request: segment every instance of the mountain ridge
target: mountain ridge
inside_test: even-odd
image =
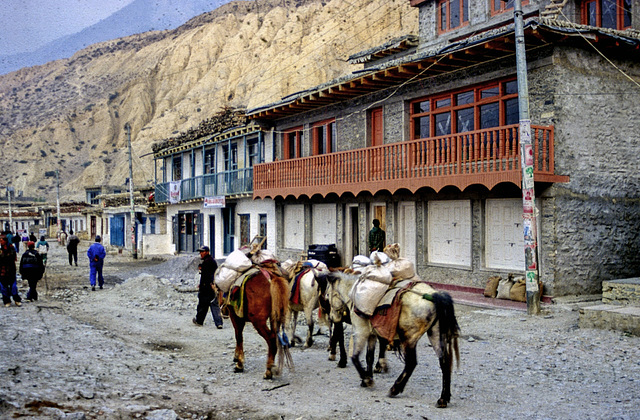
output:
[[[61,197],[65,200],[83,200],[85,186],[123,184],[128,176],[128,157],[123,126],[127,122],[131,125],[134,154],[134,184],[141,185],[152,183],[154,178],[151,145],[197,126],[203,120],[225,108],[249,108],[268,104],[295,92],[315,86],[361,68],[348,65],[345,59],[355,52],[381,44],[391,38],[417,31],[417,11],[404,0],[331,0],[261,0],[231,2],[214,11],[195,17],[176,29],[144,33],[94,44],[65,59],[0,76],[0,141],[3,145],[0,155],[5,163],[0,170],[7,184],[29,196],[51,200],[55,195],[55,180],[43,174],[60,169]]]

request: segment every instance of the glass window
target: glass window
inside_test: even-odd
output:
[[[457,133],[472,131],[474,130],[474,108],[466,108],[456,112],[457,115],[456,122],[457,125],[456,130]]]
[[[519,123],[519,112],[518,99],[514,98],[505,101],[505,125],[515,124]]]
[[[451,115],[448,111],[447,113],[437,114],[435,116],[435,136],[441,136],[451,134]]]
[[[421,138],[426,138],[430,137],[429,120],[431,119],[428,117],[420,117],[415,119],[414,120],[414,139]]]
[[[632,23],[632,7],[631,0],[584,0],[581,5],[582,23],[587,25],[621,30],[631,27]]]
[[[456,104],[458,105],[469,104],[474,102],[474,92],[472,91],[467,91],[469,92],[465,92],[457,94],[456,95]]]
[[[324,121],[315,124],[312,131],[312,155],[319,155],[333,152],[337,150],[337,139],[335,121],[331,120],[332,121]]]
[[[173,164],[172,162],[173,172],[172,170],[173,178],[171,178],[175,181],[183,179],[182,178],[182,156],[180,155],[175,155],[177,156],[173,156]]]
[[[480,106],[480,129],[490,128],[499,126],[499,102],[494,102],[487,104]]]
[[[446,32],[468,24],[468,0],[439,0],[437,9],[439,17],[438,21],[440,26],[438,28],[439,32]]]
[[[284,149],[283,153],[284,159],[291,159],[298,158],[302,157],[302,134],[303,132],[301,127],[290,130],[284,134]]]
[[[205,150],[205,174],[214,174],[215,172],[215,149],[209,149]]]

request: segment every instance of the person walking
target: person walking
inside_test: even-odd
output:
[[[22,300],[18,292],[16,277],[16,263],[17,255],[14,246],[8,243],[5,234],[0,237],[0,291],[2,295],[3,302],[6,307],[10,307],[12,297],[16,306],[22,306]]]
[[[78,266],[77,261],[77,247],[80,241],[78,237],[74,233],[70,228],[67,244],[67,248],[69,261],[69,265],[73,265],[73,262],[75,262],[75,265]]]
[[[372,223],[373,223],[373,228],[370,230],[368,239],[369,245],[369,252],[378,251],[382,252],[384,250],[386,239],[386,235],[385,231],[380,228],[380,222],[378,219],[374,219]]]
[[[37,238],[33,232],[31,232],[29,236],[29,240],[35,243],[37,240]]]
[[[218,329],[223,329],[223,322],[214,283],[214,274],[217,268],[217,264],[210,252],[210,248],[205,245],[198,249],[202,262],[200,266],[200,279],[198,295],[198,301],[196,317],[191,321],[198,326],[202,326],[204,323],[209,307],[215,324]]]
[[[67,237],[68,237],[67,233],[63,230],[58,234],[58,241],[61,246],[65,246],[67,242]]]
[[[23,279],[28,281],[29,288],[26,299],[30,302],[37,301],[38,299],[37,289],[36,289],[38,281],[42,278],[44,271],[44,266],[41,255],[36,250],[34,241],[27,241],[27,249],[23,254],[20,261],[19,271]]]
[[[35,246],[37,251],[42,257],[43,263],[43,265],[46,269],[47,258],[49,247],[49,245],[45,238],[44,234],[40,237],[40,241],[37,242]]]
[[[99,235],[95,237],[95,241],[88,249],[87,253],[90,263],[90,282],[92,291],[95,291],[96,281],[96,277],[100,289],[103,289],[104,281],[102,272],[103,268],[104,258],[106,257],[106,253],[105,249],[101,243],[101,238]]]
[[[20,250],[21,236],[19,232],[16,232],[16,234],[12,236],[11,240],[15,250],[16,254],[20,252]]]

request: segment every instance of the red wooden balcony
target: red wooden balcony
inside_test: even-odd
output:
[[[254,166],[253,198],[297,197],[306,196],[350,193],[356,195],[366,190],[372,194],[384,190],[394,193],[401,188],[414,192],[425,187],[438,191],[446,186],[454,186],[462,190],[473,184],[481,184],[490,189],[501,182],[510,182],[520,187],[521,177],[520,147],[518,139],[519,125],[514,125],[455,134],[440,137],[387,144],[380,146],[262,164]],[[531,126],[531,132],[534,155],[534,177],[537,182],[567,182],[569,177],[554,175],[554,150],[553,127]]]

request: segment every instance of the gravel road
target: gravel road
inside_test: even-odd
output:
[[[233,373],[234,330],[227,319],[222,330],[217,330],[209,316],[203,328],[192,325],[197,299],[193,286],[198,260],[193,256],[168,257],[163,260],[133,260],[127,255],[108,255],[105,265],[106,289],[92,292],[89,287],[85,242],[79,249],[80,267],[68,267],[65,249],[53,244],[46,280],[40,281],[40,301],[1,309],[0,326],[0,418],[93,419],[500,419],[640,419],[640,338],[613,331],[582,329],[577,327],[579,303],[544,306],[542,316],[530,316],[518,311],[455,306],[461,330],[461,363],[452,378],[452,400],[446,410],[434,407],[440,394],[441,378],[437,360],[425,337],[418,346],[419,363],[403,394],[393,399],[385,395],[402,369],[402,361],[389,354],[390,372],[376,376],[375,387],[364,390],[351,363],[345,370],[328,360],[326,327],[322,327],[311,349],[292,348],[295,369],[269,381],[263,379],[267,346],[250,325],[245,330],[246,365],[244,374]]]

